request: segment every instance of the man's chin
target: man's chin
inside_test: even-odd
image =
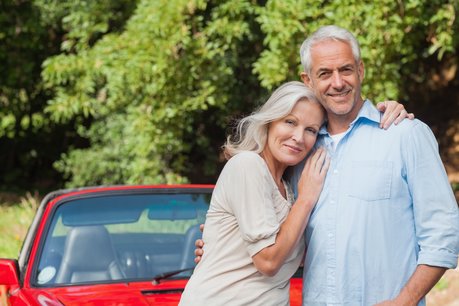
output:
[[[349,93],[347,95],[341,96],[331,96],[327,97],[327,99],[331,106],[332,105],[347,105],[352,104],[352,103],[355,99],[354,100],[354,96]]]
[[[347,103],[337,104],[339,103],[334,103],[331,105],[330,105],[329,109],[333,114],[340,115],[345,115],[351,112],[352,110],[352,104],[349,102],[345,102]]]

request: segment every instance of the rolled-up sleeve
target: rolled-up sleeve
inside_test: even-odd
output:
[[[459,215],[458,206],[456,201],[444,167],[438,152],[438,145],[430,128],[422,122],[418,122],[411,131],[406,143],[406,177],[412,198],[415,223],[415,230],[419,248],[418,264],[423,264],[447,268],[455,268],[458,262],[459,244]]]
[[[260,156],[252,152],[244,152],[236,155],[229,161],[232,163],[231,167],[233,171],[229,174],[227,183],[228,191],[227,197],[230,197],[229,203],[232,203],[231,210],[237,220],[242,237],[245,242],[248,252],[251,257],[264,248],[274,244],[280,226],[273,203],[273,187],[272,178],[269,177],[270,173]]]

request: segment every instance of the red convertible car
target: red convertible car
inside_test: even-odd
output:
[[[56,191],[47,195],[42,201],[26,237],[18,259],[0,259],[0,305],[177,305],[184,287],[194,268],[194,241],[201,236],[199,224],[204,223],[213,188],[211,185],[157,185],[153,186],[123,186],[101,187]],[[301,270],[291,281],[291,305],[301,305]]]

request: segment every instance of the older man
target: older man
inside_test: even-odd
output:
[[[456,268],[459,249],[459,218],[458,207],[439,156],[437,143],[430,129],[419,120],[406,120],[386,131],[379,128],[380,114],[371,102],[362,98],[361,87],[364,76],[364,65],[361,59],[358,42],[350,32],[336,26],[327,26],[321,28],[304,41],[300,51],[304,71],[301,76],[305,84],[311,87],[327,112],[328,124],[321,130],[318,144],[328,148],[332,160],[323,191],[310,219],[305,235],[307,249],[304,266],[303,289],[303,305],[425,305],[424,297],[448,268]],[[293,176],[294,181],[299,175],[302,166],[298,166]]]

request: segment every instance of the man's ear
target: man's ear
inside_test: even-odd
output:
[[[311,81],[312,81],[309,75],[305,72],[301,72],[300,76],[303,82],[306,86],[311,87]]]

